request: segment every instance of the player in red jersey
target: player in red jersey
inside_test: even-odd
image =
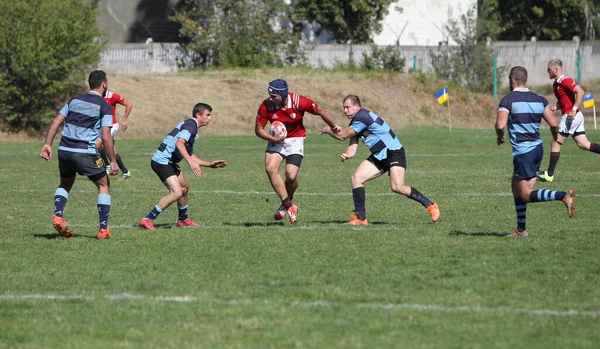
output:
[[[304,96],[289,92],[287,82],[282,79],[277,79],[270,82],[268,89],[269,97],[262,102],[257,112],[255,126],[255,134],[268,142],[265,155],[265,169],[271,185],[282,201],[281,205],[275,212],[274,216],[275,220],[281,220],[288,214],[291,223],[295,223],[297,219],[297,206],[291,202],[298,185],[298,175],[303,157],[306,132],[303,122],[305,112],[320,116],[324,122],[336,132],[340,131],[341,127],[336,125],[332,117],[314,101]],[[268,122],[272,122],[278,120],[286,126],[287,134],[272,135],[264,129]],[[278,172],[284,159],[286,160],[285,171],[285,182]]]
[[[113,126],[111,130],[111,135],[113,142],[118,132],[122,128],[123,132],[128,128],[127,120],[134,104],[123,96],[108,90],[104,98],[108,102],[112,109],[112,118]],[[131,174],[125,166],[120,155],[114,148],[114,153],[116,154],[118,165],[122,172],[121,180],[125,180],[130,178]],[[125,106],[125,110],[120,123],[118,121],[116,115],[116,105],[119,104]],[[101,135],[95,144],[104,160],[106,157],[106,153],[102,145]],[[111,172],[110,166],[107,164],[107,173]]]
[[[566,138],[571,135],[580,149],[590,151],[596,153],[600,153],[600,144],[590,142],[585,134],[583,113],[578,109],[582,103],[585,92],[573,79],[565,76],[562,71],[562,61],[559,59],[554,59],[548,62],[547,71],[550,79],[554,79],[553,87],[554,93],[557,99],[557,106],[550,108],[554,112],[559,107],[561,111],[562,115],[558,130],[559,133],[556,140],[552,140],[550,160],[549,165],[547,170],[538,172],[537,177],[544,181],[552,182],[556,166],[559,159],[561,146]]]

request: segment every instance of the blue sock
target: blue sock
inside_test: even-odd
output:
[[[431,203],[432,202],[415,188],[411,186],[411,191],[408,197],[420,203],[425,207],[428,207]]]
[[[527,203],[522,200],[521,198],[517,197],[514,198],[515,207],[517,218],[517,230],[520,232],[526,230],[526,219]]]
[[[530,193],[530,202],[539,202],[552,201],[561,200],[566,197],[567,193],[544,189],[538,189],[540,190],[535,190]]]
[[[188,205],[184,205],[186,206],[178,206],[179,214],[179,220],[182,221],[186,220],[188,217],[188,210],[187,212]]]
[[[68,192],[65,189],[58,187],[55,193],[54,200],[54,209],[55,215],[59,217],[63,217],[63,212],[67,202],[69,196]]]
[[[154,208],[145,218],[147,218],[151,220],[153,220],[163,211],[156,205]]]
[[[108,221],[110,213],[111,199],[110,194],[98,194],[98,202],[97,204],[99,213],[100,225],[100,229],[108,229]]]
[[[355,212],[359,220],[365,220],[366,218],[366,206],[365,208],[366,195],[365,188],[363,187],[360,187],[352,189]]]

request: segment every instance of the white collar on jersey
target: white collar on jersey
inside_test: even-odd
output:
[[[560,83],[562,80],[563,78],[564,80],[565,76],[564,74],[559,77],[560,78],[555,79],[555,82]]]
[[[520,87],[518,88],[514,88],[513,91],[514,93],[514,91],[519,92],[529,92],[530,90],[528,88],[524,87]]]

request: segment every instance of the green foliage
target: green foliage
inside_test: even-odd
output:
[[[90,69],[100,61],[100,54],[104,48],[103,43],[96,39],[102,34],[96,23],[97,10],[85,0],[13,0],[0,2],[0,53],[0,120],[4,128],[39,130],[49,123],[56,112],[57,107],[78,88]]]
[[[394,71],[398,72],[404,70],[405,59],[400,56],[399,48],[392,46],[388,46],[382,49],[378,48],[376,45],[372,45],[371,54],[363,53],[363,60],[361,63],[361,68],[368,70],[375,70]]]
[[[337,43],[346,43],[350,41],[354,44],[368,43],[372,42],[371,36],[382,31],[382,21],[388,13],[389,5],[397,2],[397,0],[325,0],[321,1],[303,0],[299,0],[294,4],[295,16],[300,20],[305,20],[310,22],[315,21],[320,24],[321,28],[330,31],[333,35]]]
[[[432,64],[436,74],[443,79],[453,82],[466,87],[470,90],[476,92],[492,92],[493,88],[493,51],[487,47],[485,42],[477,40],[475,9],[473,8],[459,18],[460,22],[455,19],[451,19],[447,27],[449,37],[457,43],[457,46],[442,46],[438,47],[437,51],[432,51],[433,60]],[[499,69],[498,74],[500,77],[503,69]]]
[[[546,0],[533,2],[518,0],[478,0],[478,15],[481,22],[478,29],[481,37],[489,36],[495,40],[522,40],[534,36],[541,40],[571,40],[573,36],[579,36],[584,40],[593,38],[593,31],[594,11],[598,6],[595,1],[589,0],[589,5],[586,1],[576,0]]]
[[[192,55],[192,65],[204,67],[213,66],[252,67],[295,65],[304,63],[305,59],[304,53],[299,44],[299,36],[293,32],[293,24],[287,19],[292,17],[292,8],[282,0],[242,1],[234,0],[217,0],[209,2],[197,0],[187,0],[176,14],[171,18],[183,25],[179,33],[186,41],[183,48]]]

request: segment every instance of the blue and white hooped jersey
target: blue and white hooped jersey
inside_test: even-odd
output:
[[[180,162],[183,158],[176,146],[178,138],[183,138],[186,142],[186,148],[189,155],[193,154],[193,148],[198,132],[198,122],[192,118],[181,122],[166,136],[161,144],[157,149],[152,158],[152,160],[160,164],[166,165],[172,162],[176,163]]]
[[[80,153],[93,154],[97,154],[95,143],[100,132],[100,128],[104,126],[112,127],[112,110],[110,106],[100,94],[90,93],[78,96],[72,99],[58,112],[66,118],[64,128],[61,134],[62,135],[58,150]]]
[[[511,93],[502,98],[499,107],[499,111],[506,111],[509,113],[507,126],[513,151],[513,156],[524,154],[529,152],[542,143],[542,140],[539,133],[539,128],[545,109],[551,108],[545,98],[530,91],[526,88],[515,88]]]
[[[387,158],[387,150],[400,150],[402,145],[388,124],[376,114],[368,110],[361,108],[354,116],[349,125],[358,135],[360,139],[370,150],[375,158],[379,160],[383,160]]]

